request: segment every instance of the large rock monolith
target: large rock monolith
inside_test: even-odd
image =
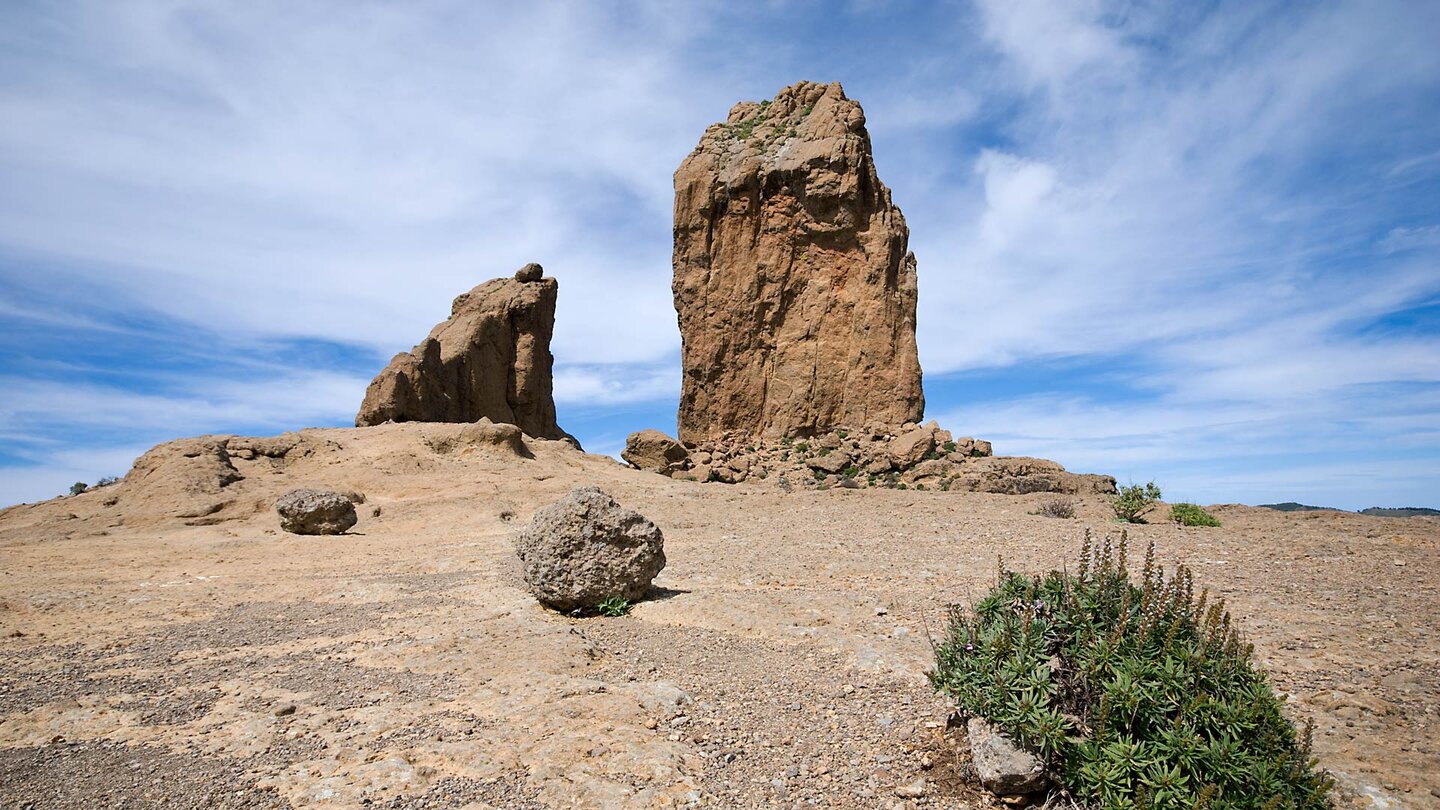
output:
[[[923,398],[915,335],[917,289],[915,257],[908,250],[908,228],[876,171],[861,105],[846,97],[840,85],[803,82],[784,89],[772,101],[735,104],[724,123],[712,125],[675,174],[673,293],[682,339],[683,382],[679,412],[679,438],[688,445],[726,435],[749,434],[771,438],[817,434],[839,425],[901,425],[922,418]]]
[[[455,298],[450,318],[439,324],[411,352],[398,354],[369,386],[356,419],[357,427],[404,421],[449,422],[474,422],[484,418],[517,426],[527,435],[549,439],[568,438],[557,424],[553,398],[552,357],[549,346],[553,331],[558,285],[554,278],[544,278],[539,264],[529,264],[510,278],[490,280]]]

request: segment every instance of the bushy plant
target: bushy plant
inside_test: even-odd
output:
[[[69,489],[69,495],[77,495],[86,492],[89,488],[87,484],[83,482],[74,482]]]
[[[1053,499],[1042,504],[1031,514],[1053,518],[1068,519],[1075,517],[1075,507],[1073,502],[1067,500]]]
[[[1173,505],[1171,510],[1170,519],[1174,522],[1185,526],[1212,527],[1219,527],[1221,524],[1219,520],[1201,506],[1188,502]]]
[[[1135,484],[1119,487],[1119,493],[1112,499],[1112,507],[1116,517],[1123,521],[1131,523],[1144,523],[1143,516],[1162,497],[1160,488],[1152,481],[1144,485]]]
[[[1074,798],[1103,809],[1156,808],[1160,810],[1246,808],[1328,809],[1329,778],[1310,756],[1310,727],[1301,735],[1282,713],[1282,701],[1251,659],[1252,647],[1244,642],[1222,602],[1194,589],[1192,573],[1181,565],[1167,578],[1149,547],[1138,583],[1131,580],[1126,563],[1127,537],[1093,548],[1087,532],[1078,572],[1029,576],[1000,567],[997,586],[971,609],[952,607],[946,635],[936,647],[931,682],[968,713],[988,719],[1045,760]]]

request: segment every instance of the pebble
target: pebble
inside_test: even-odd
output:
[[[926,779],[922,776],[912,781],[896,787],[894,791],[896,795],[902,798],[919,798],[924,796],[926,791]]]

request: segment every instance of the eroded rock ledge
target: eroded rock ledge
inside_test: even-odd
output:
[[[968,437],[956,437],[932,422],[922,425],[909,424],[896,428],[839,428],[812,438],[769,441],[740,434],[684,445],[651,429],[632,434],[623,457],[634,467],[685,480],[730,483],[765,481],[782,486],[829,487],[878,487],[946,491],[968,491],[1010,494],[1049,492],[1072,494],[1115,493],[1116,485],[1112,476],[1072,473],[1056,462],[1030,457],[995,457],[990,442]]]

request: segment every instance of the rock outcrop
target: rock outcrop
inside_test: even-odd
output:
[[[541,603],[560,611],[591,610],[604,600],[617,597],[632,601],[641,598],[666,562],[661,531],[649,520],[633,510],[622,508],[612,497],[594,486],[577,488],[565,497],[537,511],[529,524],[516,538],[516,551],[522,562],[526,584]]]
[[[1045,492],[1072,494],[1114,494],[1117,484],[1112,476],[1068,472],[1058,463],[1036,458],[992,456],[991,442],[967,437],[955,437],[932,421],[923,425],[908,424],[892,429],[843,427],[805,439],[759,440],[743,435],[702,442],[688,449],[687,456],[666,474],[676,479],[733,483],[764,478],[784,486],[798,485],[825,488],[838,486],[1022,494]]]
[[[738,432],[771,439],[815,435],[844,424],[898,426],[923,416],[923,396],[915,336],[917,290],[915,257],[908,250],[908,228],[875,170],[863,109],[836,84],[801,83],[783,89],[772,101],[736,104],[725,123],[712,125],[675,174],[673,294],[682,338],[683,381],[679,413],[679,437],[687,446]]]
[[[516,425],[527,435],[549,439],[569,438],[557,425],[552,389],[552,357],[549,346],[553,330],[558,286],[554,278],[543,278],[540,266],[532,263],[519,270],[514,277],[487,281],[453,300],[451,318],[437,325],[411,352],[398,354],[369,386],[356,419],[357,427],[392,422],[473,422],[483,418]]]

